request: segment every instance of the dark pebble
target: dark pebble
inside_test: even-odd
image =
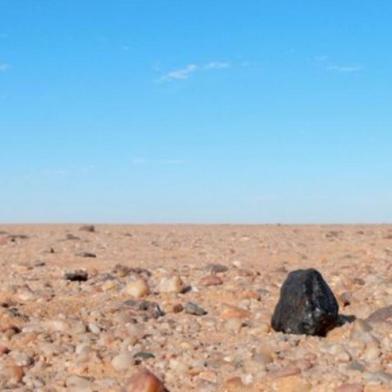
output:
[[[79,282],[88,280],[88,275],[87,271],[79,270],[71,272],[69,272],[65,273],[65,279],[71,281],[79,281]]]

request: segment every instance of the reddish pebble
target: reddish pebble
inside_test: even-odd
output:
[[[215,286],[222,285],[223,283],[222,279],[219,277],[215,275],[204,276],[200,281],[200,285],[208,287],[209,286]]]
[[[364,389],[363,385],[356,383],[354,384],[343,384],[336,389],[335,392],[363,392],[364,390]]]
[[[14,383],[19,384],[22,380],[24,376],[24,371],[22,367],[20,366],[14,365],[10,365],[8,368],[8,375],[10,379],[11,382]]]
[[[126,391],[129,392],[164,392],[165,390],[163,383],[152,373],[145,369],[140,370],[140,371],[133,375],[128,384]]]
[[[1,345],[0,346],[0,356],[4,355],[9,353],[10,351],[8,347]]]

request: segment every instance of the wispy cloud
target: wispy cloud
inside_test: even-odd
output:
[[[325,68],[329,71],[344,73],[349,73],[358,72],[362,70],[364,68],[360,65],[330,65]]]
[[[225,69],[230,67],[230,63],[226,62],[215,61],[208,63],[204,66],[204,69],[208,70],[215,69]]]
[[[11,67],[11,65],[6,63],[0,63],[0,72],[4,72],[8,71]]]
[[[199,68],[199,66],[195,64],[189,64],[183,68],[173,70],[162,76],[161,80],[184,80],[189,78],[192,73],[196,72]]]
[[[325,55],[315,56],[314,60],[317,64],[321,65],[325,70],[330,72],[345,73],[353,73],[362,71],[364,67],[362,65],[358,64],[338,64],[330,60],[329,56]]]
[[[160,81],[174,81],[185,80],[189,78],[194,73],[202,71],[219,70],[230,68],[231,64],[229,62],[217,61],[212,61],[205,64],[189,64],[181,68],[175,69],[168,72],[163,75],[160,79]]]

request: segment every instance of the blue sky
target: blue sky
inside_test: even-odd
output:
[[[392,103],[391,1],[318,1],[142,0],[126,1],[82,0],[0,0],[0,222],[204,222],[245,223],[392,222]]]

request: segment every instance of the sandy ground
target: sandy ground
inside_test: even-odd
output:
[[[0,283],[0,391],[132,391],[127,380],[141,367],[147,367],[162,380],[169,391],[321,391],[392,391],[392,310],[388,308],[392,303],[392,226],[372,226],[193,226],[189,225],[125,226],[97,225],[94,232],[80,230],[80,225],[4,226],[0,227],[0,260],[2,276]],[[270,330],[270,319],[279,295],[279,289],[290,270],[314,267],[321,272],[339,300],[341,314],[355,316],[356,320],[330,332],[326,338],[282,334]],[[65,273],[85,270],[88,276],[79,273],[80,282],[66,279]],[[372,313],[383,308],[384,312],[367,319]]]

